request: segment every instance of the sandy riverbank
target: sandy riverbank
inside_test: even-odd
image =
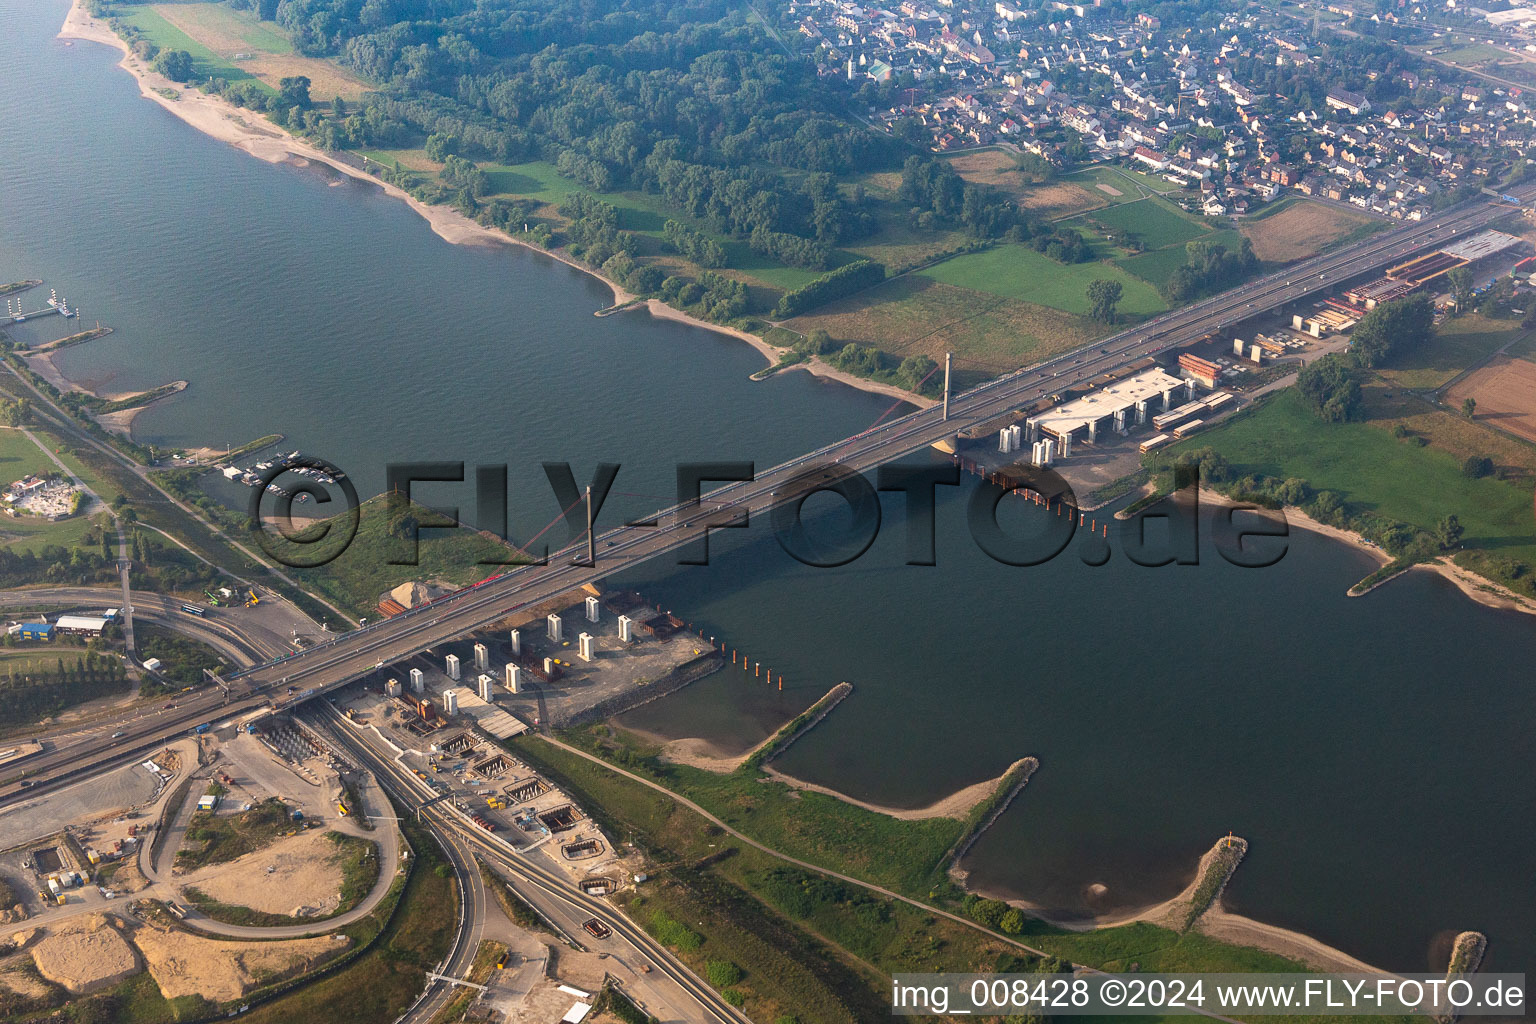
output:
[[[939,817],[963,819],[970,810],[989,796],[1003,780],[1020,762],[1016,762],[996,778],[981,781],[962,788],[924,807],[902,808],[861,800],[829,787],[805,781],[766,765],[762,769],[769,777],[795,790],[822,793],[854,806],[902,820],[915,820]],[[776,733],[742,753],[731,755],[706,739],[695,737],[668,739],[655,733],[610,721],[609,725],[633,734],[643,740],[660,746],[659,756],[665,761],[685,765],[718,774],[727,774],[736,770],[755,752],[772,739]]]
[[[1305,934],[1261,922],[1226,911],[1219,896],[1200,917],[1192,930],[1223,942],[1258,949],[1297,961],[1312,969],[1325,972],[1381,974],[1388,973]],[[1169,899],[1155,904],[1094,916],[1056,917],[1042,907],[1021,899],[1010,899],[1006,902],[1047,923],[1070,931],[1085,931],[1122,926],[1142,922],[1177,931],[1182,925],[1198,885],[1221,844],[1223,838],[1202,856],[1190,881],[1181,892]],[[1102,886],[1089,886],[1101,894],[1107,890]]]
[[[1487,607],[1536,614],[1536,601],[1514,593],[1507,588],[1458,565],[1447,556],[1411,566],[1406,572],[1434,572],[1454,585],[1468,598]],[[1290,523],[1348,545],[1370,556],[1382,566],[1392,561],[1392,556],[1356,533],[1321,523],[1296,506],[1286,506],[1284,512]],[[1227,504],[1228,499],[1214,492],[1202,490],[1202,499]]]
[[[428,222],[435,234],[452,244],[516,245],[546,255],[603,282],[612,292],[614,306],[634,300],[635,296],[593,268],[565,254],[524,243],[496,229],[486,227],[450,207],[426,205],[401,189],[334,158],[310,143],[272,124],[261,116],[216,96],[202,93],[156,74],[134,56],[126,43],[103,22],[91,16],[83,7],[83,0],[74,0],[58,38],[88,40],[117,48],[124,54],[120,65],[138,82],[141,94],[200,131],[269,163],[320,163],[348,176],[371,183],[403,202]],[[731,336],[750,343],[771,365],[778,362],[782,351],[747,333],[696,318],[652,298],[644,304],[650,315]],[[894,387],[850,375],[815,359],[798,367],[858,389],[891,396],[925,408],[934,402]],[[180,97],[172,100],[156,89],[174,90]]]
[[[32,370],[61,393],[80,392],[109,401],[115,401],[141,392],[97,392],[68,379],[54,363],[51,353],[31,354],[22,351],[23,358]],[[139,414],[161,401],[183,391],[190,385],[187,381],[174,381],[179,387],[145,404],[110,413],[93,414],[93,418],[105,429],[120,436],[132,440],[132,424]]]

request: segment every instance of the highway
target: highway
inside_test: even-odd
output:
[[[440,836],[462,874],[474,874],[477,892],[465,908],[469,919],[482,918],[488,909],[487,896],[479,885],[473,855],[515,881],[516,892],[548,921],[629,969],[631,977],[620,979],[631,994],[639,995],[657,1016],[660,1002],[683,1014],[682,1019],[723,1024],[751,1024],[750,1019],[729,1004],[651,936],[604,900],[586,895],[568,879],[512,851],[505,843],[471,823],[467,815],[443,801],[429,803],[437,794],[385,752],[372,746],[327,700],[308,703],[302,713],[306,723],[324,735],[345,756],[368,769],[405,809],[420,810],[421,820]],[[446,968],[439,973],[461,977],[477,943],[462,943],[452,960],[459,972]],[[613,930],[611,936],[601,940],[587,939],[580,924],[595,917]],[[468,864],[459,863],[466,851],[472,855]],[[653,968],[648,972],[636,971],[639,964]]]
[[[1110,370],[1181,345],[1351,279],[1381,270],[1428,246],[1439,245],[1509,215],[1511,206],[1475,199],[1422,222],[1394,228],[1330,254],[1318,256],[1047,361],[1003,376],[951,399],[949,421],[943,421],[939,405],[917,411],[763,471],[750,482],[732,483],[707,493],[703,502],[686,502],[661,511],[648,526],[626,524],[595,537],[596,565],[585,565],[585,542],[578,542],[551,556],[547,564],[522,566],[457,593],[231,676],[227,691],[196,694],[158,722],[130,725],[121,745],[87,757],[81,750],[43,752],[25,765],[37,786],[98,769],[201,723],[267,708],[283,709],[350,682],[383,665],[394,663],[644,561],[675,551],[702,538],[710,526],[763,514],[831,471],[867,471],[1045,396],[1088,382]],[[0,806],[20,791],[13,775],[0,780]],[[1536,184],[1513,189],[1522,202],[1536,197]]]

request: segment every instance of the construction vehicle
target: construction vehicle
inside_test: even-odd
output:
[[[509,958],[509,952],[504,951],[495,962],[494,967],[498,970],[506,969],[505,968]]]
[[[252,607],[257,605],[260,603],[260,599],[254,589],[251,589],[248,593],[245,603],[247,607]]]

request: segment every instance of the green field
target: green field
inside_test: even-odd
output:
[[[1060,180],[1077,183],[1110,204],[1124,204],[1134,202],[1143,197],[1142,188],[1161,194],[1179,191],[1179,187],[1159,178],[1128,168],[1099,165],[1082,169],[1063,176]],[[1122,193],[1117,197],[1095,187],[1099,184],[1107,185]]]
[[[42,474],[57,472],[58,468],[47,455],[19,429],[0,428],[0,488],[31,474]]]
[[[79,515],[56,521],[23,514],[14,518],[9,515],[0,515],[0,546],[21,550],[40,551],[43,546],[55,544],[70,547],[81,544],[84,535],[96,527],[109,525],[111,519],[104,510],[89,516]],[[0,429],[0,487],[34,473],[58,472],[58,466],[19,429]],[[61,459],[74,468],[71,460],[61,455]]]
[[[233,84],[244,81],[253,82],[265,89],[270,88],[253,75],[208,48],[173,25],[155,10],[146,6],[118,8],[117,18],[135,28],[146,38],[160,48],[185,50],[193,58],[195,70],[194,80],[202,80],[211,77],[220,77]]]
[[[1134,203],[1123,203],[1094,211],[1069,223],[1086,226],[1089,232],[1096,234],[1095,225],[1102,225],[1112,233],[1117,244],[1128,238],[1136,238],[1149,250],[1181,245],[1210,233],[1210,227],[1165,200],[1158,198],[1150,198]]]
[[[188,24],[199,37],[239,47],[240,51],[253,51],[273,55],[288,55],[295,52],[290,40],[271,22],[262,22],[250,11],[238,10],[224,3],[209,2],[197,3],[178,2],[174,4],[172,16],[183,23]]]
[[[1061,310],[949,285],[917,273],[891,279],[849,298],[829,304],[788,322],[789,327],[802,333],[825,328],[839,345],[850,341],[875,346],[898,358],[924,354],[942,363],[946,351],[954,354],[958,387],[968,385],[1090,342],[1113,328]]]
[[[1431,531],[1446,514],[1456,514],[1465,530],[1463,547],[1536,564],[1536,532],[1530,488],[1491,478],[1471,479],[1462,474],[1460,458],[1448,452],[1405,444],[1381,427],[1366,423],[1326,424],[1312,412],[1294,389],[1287,389],[1253,412],[1171,447],[1170,452],[1210,447],[1224,454],[1237,475],[1256,473],[1271,477],[1304,479],[1312,488],[1336,491],[1348,504]]]
[[[980,252],[961,255],[920,272],[921,276],[943,283],[1083,315],[1088,312],[1087,287],[1095,278],[1119,281],[1124,289],[1118,312],[1133,317],[1142,317],[1167,309],[1156,289],[1114,265],[1094,262],[1063,265],[1025,245],[1000,245]]]
[[[1430,342],[1395,359],[1392,367],[1379,371],[1382,377],[1401,387],[1425,390],[1439,389],[1464,370],[1485,360],[1499,349],[1513,341],[1536,337],[1513,322],[1487,319],[1476,313],[1445,321]]]
[[[1156,287],[1161,288],[1188,259],[1184,244],[1178,244],[1161,249],[1115,259],[1116,265]],[[1242,235],[1233,229],[1206,233],[1205,240],[1224,244],[1231,252],[1241,246]]]
[[[390,559],[410,558],[409,542],[390,534],[391,515],[384,495],[362,502],[356,537],[340,556],[321,567],[292,570],[302,584],[344,608],[371,617],[381,596],[392,587],[411,580],[442,580],[462,586],[476,581],[504,568],[492,561],[518,557],[511,546],[468,528],[438,529],[426,526],[441,519],[441,515],[418,505],[412,505],[409,514],[422,524],[419,533],[418,564],[390,564]]]

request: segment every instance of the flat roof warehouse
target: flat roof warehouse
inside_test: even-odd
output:
[[[1112,384],[1027,419],[1027,426],[1054,434],[1059,438],[1087,428],[1101,420],[1119,413],[1130,414],[1139,403],[1163,397],[1176,390],[1190,387],[1189,383],[1156,368]]]

